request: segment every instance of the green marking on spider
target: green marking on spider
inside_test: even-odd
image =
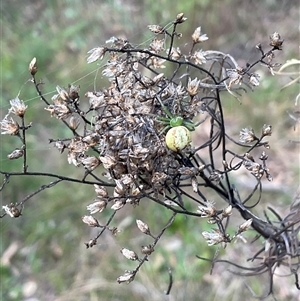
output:
[[[162,102],[159,98],[157,98],[160,103],[162,108],[166,114],[167,116],[168,117],[163,117],[161,116],[157,117],[157,120],[162,123],[166,125],[166,127],[160,132],[162,133],[166,131],[167,129],[179,126],[184,126],[190,131],[194,131],[195,129],[195,125],[192,121],[184,119],[183,117],[173,115],[168,109]]]
[[[176,116],[171,119],[170,120],[170,126],[173,127],[179,126],[183,125],[184,121],[184,119],[182,117]]]

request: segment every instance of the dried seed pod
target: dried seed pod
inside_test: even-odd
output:
[[[264,124],[263,128],[262,129],[262,135],[265,136],[271,136],[272,132],[272,126],[270,125]]]
[[[190,132],[186,127],[182,126],[178,126],[171,128],[167,133],[165,139],[167,147],[171,150],[172,150],[176,152],[181,150],[185,148],[191,141],[191,136]]]
[[[87,249],[92,247],[96,245],[97,244],[97,240],[95,239],[91,239],[89,242],[85,243],[83,244],[85,244]]]
[[[94,185],[95,191],[98,196],[101,197],[107,197],[108,195],[107,189],[103,186],[102,186],[95,184]]]
[[[137,225],[140,231],[148,235],[150,234],[150,230],[148,225],[142,221],[140,220],[136,220]]]
[[[17,116],[22,117],[24,116],[28,106],[26,106],[23,100],[19,99],[18,95],[15,99],[10,100],[11,109],[10,107],[9,112],[10,113],[12,113]]]
[[[119,283],[123,283],[124,282],[129,283],[134,280],[135,274],[137,272],[131,271],[125,271],[125,273],[117,278],[117,282]]]
[[[231,215],[232,211],[232,206],[230,205],[228,206],[223,210],[222,215],[223,217],[227,217]]]
[[[176,17],[176,23],[182,23],[187,20],[187,19],[188,18],[184,17],[184,13],[179,13]]]
[[[92,216],[83,216],[82,219],[82,221],[88,225],[88,226],[93,227],[98,227],[100,226],[98,222],[98,220],[97,220]]]
[[[152,245],[147,245],[149,246],[142,246],[142,253],[146,255],[150,255],[153,251],[154,253],[154,249]]]
[[[192,187],[194,192],[197,193],[198,191],[198,182],[196,177],[192,177],[191,181]]]
[[[14,205],[16,204],[11,203],[11,204],[3,206],[2,207],[2,208],[5,212],[7,214],[11,217],[17,218],[17,217],[21,216],[21,211]]]
[[[31,74],[31,75],[35,75],[37,72],[37,65],[36,63],[37,61],[35,56],[31,61],[29,65],[29,70]]]
[[[23,156],[24,152],[24,149],[15,149],[13,152],[6,156],[11,160],[16,159],[17,159]]]
[[[120,251],[123,255],[125,257],[128,259],[132,260],[133,261],[138,260],[138,257],[136,253],[135,252],[125,248],[122,248]]]
[[[124,203],[122,200],[118,200],[112,205],[111,209],[116,211],[122,208],[122,206],[123,208],[125,204]]]
[[[252,223],[253,219],[252,218],[247,220],[245,222],[239,226],[239,232],[243,232],[249,229]]]
[[[106,206],[106,202],[97,198],[96,198],[94,203],[90,204],[87,206],[87,210],[91,211],[90,212],[90,214],[94,214],[98,212],[102,212],[105,208]]]

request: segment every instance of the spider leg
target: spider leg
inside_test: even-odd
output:
[[[172,114],[165,105],[164,105],[159,97],[157,97],[157,99],[161,105],[162,108],[165,112],[169,118],[170,119],[174,118],[174,116]]]
[[[155,116],[157,121],[162,123],[167,124],[169,125],[170,123],[170,118],[161,116]]]
[[[164,127],[158,134],[158,136],[162,135],[165,131],[169,129],[171,127],[168,125]]]
[[[196,126],[198,126],[191,121],[187,121],[185,119],[183,122],[183,126],[184,126],[190,131],[194,131]]]

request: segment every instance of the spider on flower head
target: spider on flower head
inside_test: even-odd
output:
[[[177,152],[183,149],[190,144],[191,140],[191,136],[190,131],[195,131],[195,125],[191,120],[187,120],[180,116],[176,116],[172,114],[159,98],[157,98],[160,103],[161,107],[167,116],[165,117],[160,116],[155,119],[166,126],[163,129],[160,133],[161,134],[168,130],[165,139],[166,144],[169,149],[173,151]]]

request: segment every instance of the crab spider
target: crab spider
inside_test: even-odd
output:
[[[160,99],[158,99],[164,112],[166,113],[167,117],[158,117],[157,120],[162,123],[166,125],[164,129],[160,132],[162,133],[168,130],[165,139],[166,144],[168,148],[172,150],[177,152],[183,149],[190,144],[191,140],[191,136],[190,131],[195,131],[195,126],[193,122],[186,120],[182,117],[178,116],[174,116],[163,104]]]

